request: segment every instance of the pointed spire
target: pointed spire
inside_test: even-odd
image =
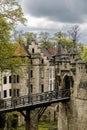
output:
[[[62,47],[61,42],[59,42],[58,45],[57,55],[61,55],[63,53],[61,51]]]
[[[77,47],[76,42],[77,41],[73,40],[72,52],[73,54],[77,54]]]
[[[60,56],[62,53],[61,49],[62,50],[61,38],[61,34],[59,34],[58,37],[59,38],[58,47],[56,55]]]
[[[65,54],[69,53],[68,52],[67,47],[65,44],[64,51],[65,49]]]
[[[31,44],[31,40],[30,42],[29,38],[27,38],[27,46]]]

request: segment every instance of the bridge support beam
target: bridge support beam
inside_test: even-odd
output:
[[[28,110],[26,110],[25,123],[25,130],[31,130],[31,126],[30,119],[31,121],[30,116],[30,111]]]
[[[21,111],[19,112],[24,116],[25,120],[25,130],[38,130],[38,119],[37,115],[34,115],[33,117],[33,114],[30,113],[36,113],[34,112],[35,110],[33,112],[30,110],[26,110],[25,112]],[[32,115],[32,116],[31,116],[31,115]]]

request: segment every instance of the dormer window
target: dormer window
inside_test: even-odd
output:
[[[32,53],[36,52],[35,51],[33,47],[32,49]]]

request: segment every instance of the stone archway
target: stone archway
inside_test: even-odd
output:
[[[66,75],[64,78],[63,83],[64,88],[66,89],[70,89],[70,77]]]
[[[73,89],[74,82],[73,77],[71,76],[66,75],[63,80],[63,87],[66,89],[70,89],[71,86]]]

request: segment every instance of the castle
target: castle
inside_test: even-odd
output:
[[[87,128],[87,101],[87,64],[79,59],[78,56],[77,48],[75,43],[74,41],[73,46],[70,52],[67,51],[66,46],[64,49],[61,44],[62,43],[59,43],[57,48],[53,48],[47,49],[38,47],[38,44],[33,41],[27,43],[27,46],[22,45],[24,44],[19,44],[19,49],[22,49],[22,51],[26,52],[25,55],[30,57],[30,66],[28,71],[26,71],[26,65],[21,67],[24,71],[23,75],[18,74],[13,76],[14,82],[13,86],[11,86],[11,72],[7,71],[2,74],[2,81],[3,81],[1,89],[1,98],[5,99],[11,97],[11,92],[13,88],[13,92],[14,96],[21,96],[29,94],[38,93],[55,90],[58,91],[58,89],[70,89],[70,100],[67,102],[61,102],[56,105],[58,108],[58,129],[61,130],[86,130]],[[16,53],[16,55],[18,50],[17,48]]]

